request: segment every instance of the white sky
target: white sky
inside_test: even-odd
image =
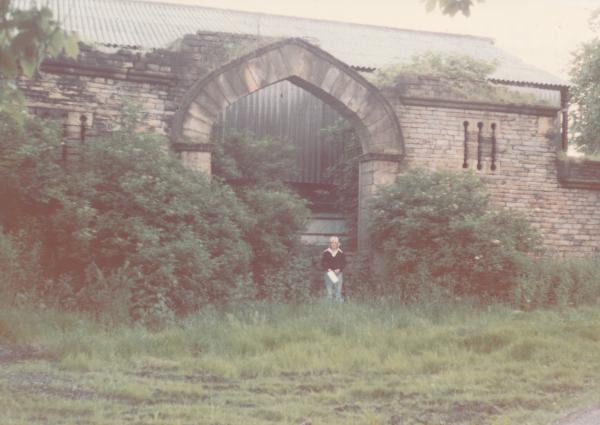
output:
[[[198,5],[212,7],[360,23],[410,29],[478,35],[494,38],[498,46],[530,63],[567,80],[572,53],[580,43],[593,37],[588,21],[591,11],[600,7],[600,0],[486,0],[482,3],[475,3],[471,16],[467,18],[458,13],[454,18],[443,15],[437,10],[427,14],[422,0],[363,0],[359,1],[341,0],[148,0],[153,1]]]

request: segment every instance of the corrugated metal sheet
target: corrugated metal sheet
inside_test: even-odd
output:
[[[411,59],[413,55],[429,51],[467,54],[483,60],[496,60],[499,65],[493,77],[498,80],[553,85],[568,85],[565,81],[549,73],[527,64],[518,58],[496,47],[491,38],[417,31],[355,24],[263,14],[185,5],[166,4],[127,0],[14,0],[14,7],[27,8],[32,4],[48,6],[53,10],[64,27],[78,32],[84,41],[150,48],[165,48],[184,35],[203,31],[245,34],[257,34],[276,37],[302,37],[319,46],[347,64],[361,68],[378,68],[389,64],[405,62]]]
[[[294,144],[297,149],[297,160],[300,177],[297,182],[308,183],[326,183],[325,172],[339,156],[343,150],[343,146],[334,146],[326,141],[322,134],[321,129],[331,125],[341,118],[336,111],[308,92],[287,81],[283,81],[258,91],[240,99],[225,109],[220,119],[224,128],[249,130],[259,137],[270,137]]]

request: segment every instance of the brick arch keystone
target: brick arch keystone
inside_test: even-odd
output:
[[[331,106],[352,123],[357,130],[364,153],[400,158],[404,155],[404,143],[400,125],[394,110],[378,89],[353,69],[323,50],[301,39],[291,38],[262,47],[221,67],[195,83],[185,95],[176,114],[171,132],[171,140],[175,150],[190,152],[184,147],[196,144],[205,148],[209,145],[212,126],[223,108],[235,102],[240,98],[260,89],[286,79],[308,91]]]

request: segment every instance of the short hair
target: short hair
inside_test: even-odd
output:
[[[336,236],[332,236],[329,238],[329,242],[334,242],[334,241],[339,243],[339,238]]]

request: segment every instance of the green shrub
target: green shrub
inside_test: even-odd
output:
[[[333,146],[333,151],[337,153],[339,145],[341,154],[333,165],[328,168],[325,173],[325,178],[335,186],[334,200],[336,208],[347,216],[349,246],[356,246],[357,240],[359,199],[358,195],[359,163],[362,150],[358,136],[348,121],[340,119],[333,124],[320,130],[327,145]]]
[[[2,206],[0,221],[11,236],[26,229],[34,229],[39,245],[43,287],[34,293],[46,301],[65,308],[78,308],[97,313],[116,304],[109,301],[113,296],[125,297],[132,312],[141,318],[142,312],[151,310],[187,313],[207,303],[225,301],[237,284],[238,276],[248,274],[252,252],[242,237],[248,233],[248,211],[229,188],[188,170],[166,149],[167,141],[162,137],[134,133],[135,121],[126,116],[120,129],[105,137],[90,139],[82,146],[79,161],[61,163],[60,146],[61,136],[55,124],[31,117],[20,110],[3,111],[0,107],[0,151],[3,155],[0,168]]]
[[[252,223],[244,237],[252,249],[252,269],[254,278],[259,286],[264,282],[266,275],[288,268],[288,264],[292,258],[292,254],[299,244],[299,232],[305,227],[308,215],[308,211],[303,200],[281,185],[259,185],[261,186],[238,187],[238,197],[247,207],[252,218]],[[262,295],[262,288],[259,287],[259,295]]]
[[[505,87],[492,84],[489,80],[497,68],[497,62],[477,59],[465,54],[442,54],[430,51],[412,57],[410,62],[390,65],[377,70],[370,79],[379,87],[398,87],[402,82],[404,77],[408,75],[433,77],[448,81],[441,96],[483,102],[493,102],[515,104],[543,104],[547,102],[537,98],[531,94],[519,92]]]
[[[416,169],[401,175],[394,184],[381,189],[374,198],[372,231],[374,244],[379,253],[382,285],[388,290],[397,291],[403,299],[415,299],[421,291],[458,296],[474,296],[480,299],[506,299],[515,284],[526,255],[536,249],[538,237],[524,218],[511,211],[492,209],[482,182],[473,173],[432,172]]]
[[[273,268],[265,274],[263,288],[264,293],[266,298],[272,301],[297,303],[304,302],[310,299],[313,294],[313,289],[315,285],[315,270],[313,262],[313,248],[296,244],[296,246],[286,251],[285,267],[281,267]]]
[[[270,138],[258,139],[249,132],[228,131],[224,136],[215,140],[216,149],[213,158],[213,168],[215,175],[231,186],[237,197],[246,208],[248,219],[245,229],[244,238],[251,248],[252,254],[251,266],[253,279],[257,286],[256,291],[259,298],[280,299],[287,298],[296,300],[304,290],[295,291],[297,281],[310,272],[305,261],[294,257],[300,248],[299,233],[305,228],[308,217],[308,211],[305,201],[294,193],[284,184],[295,177],[297,172],[293,145]]]
[[[14,232],[14,235],[5,234],[0,225],[0,270],[2,274],[0,277],[0,298],[9,304],[23,300],[30,294],[39,291],[39,288],[43,286],[42,273],[40,261],[40,243],[36,240],[24,229]]]
[[[180,313],[195,310],[205,303],[225,300],[238,275],[247,272],[251,254],[248,244],[243,241],[246,211],[229,189],[216,182],[210,184],[204,176],[185,169],[177,159],[164,150],[166,142],[163,138],[123,131],[114,133],[111,137],[94,140],[86,144],[79,161],[68,168],[70,176],[67,183],[69,204],[52,217],[52,227],[59,230],[61,263],[57,265],[61,272],[75,273],[78,281],[85,277],[89,265],[94,264],[109,277],[127,265],[127,281],[132,282],[133,304],[142,303],[142,310],[149,305],[166,306]]]
[[[297,176],[298,170],[296,160],[296,147],[290,143],[267,137],[258,139],[251,131],[227,130],[223,136],[213,138],[215,149],[212,159],[212,170],[214,174],[227,181],[239,181],[257,183],[264,183],[276,181],[280,182],[291,181]]]
[[[394,87],[398,82],[397,77],[405,74],[414,74],[448,78],[485,84],[487,83],[487,78],[497,69],[497,64],[493,62],[482,61],[465,54],[440,54],[429,51],[422,54],[413,56],[410,62],[387,66],[377,70],[374,76],[374,81],[376,85],[386,87]]]
[[[535,308],[551,306],[576,306],[597,303],[600,299],[600,287],[597,282],[600,275],[600,259],[596,257],[582,258],[559,259],[553,258],[541,258],[530,262],[523,274],[519,279],[512,293],[514,303],[524,308]]]

